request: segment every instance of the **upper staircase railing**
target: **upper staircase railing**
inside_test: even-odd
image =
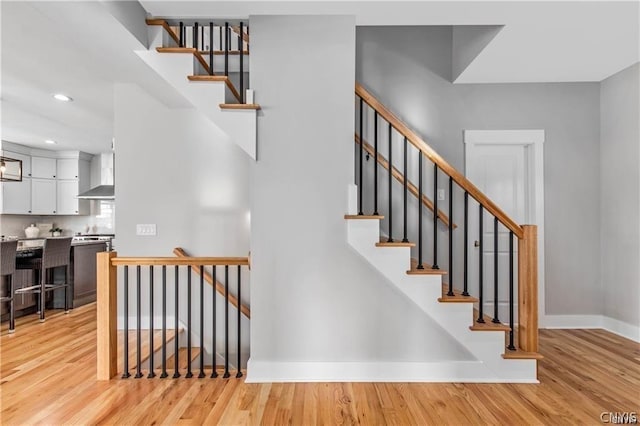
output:
[[[135,378],[142,378],[144,369],[148,378],[169,376],[168,368],[173,371],[173,378],[180,378],[182,370],[186,378],[193,377],[192,364],[199,369],[198,378],[208,377],[230,377],[230,340],[236,338],[235,377],[242,377],[242,306],[241,302],[242,269],[249,266],[249,257],[118,257],[116,252],[97,253],[97,380],[109,380],[118,374],[127,379],[133,372]],[[218,324],[216,305],[220,299],[215,288],[209,300],[205,300],[205,279],[208,274],[215,283],[222,279],[224,308],[222,324]],[[235,321],[230,319],[231,294],[230,289],[234,285],[236,292],[236,317]],[[118,320],[118,277],[122,287],[122,305],[120,334]],[[217,354],[216,348],[218,337],[224,337],[224,354]],[[211,339],[210,354],[205,361],[205,334]],[[187,351],[181,350],[180,334],[184,331]],[[194,269],[198,272],[199,280],[192,280],[192,273]],[[215,360],[220,356],[224,358],[224,365],[218,365]],[[167,300],[172,297],[173,307],[167,310]],[[134,315],[135,326],[130,327],[130,314]],[[192,335],[199,336],[199,342],[192,342]],[[223,336],[218,336],[218,328],[223,328]],[[229,329],[235,325],[235,333]],[[136,347],[130,351],[130,344]],[[191,313],[195,308],[196,316]],[[210,268],[211,274],[204,268]],[[159,291],[160,297],[154,296]],[[156,361],[159,365],[156,371]]]
[[[402,243],[408,243],[408,193],[415,191],[415,186],[408,181],[409,145],[413,146],[417,154],[418,181],[417,198],[422,201],[426,196],[423,186],[424,158],[433,164],[432,191],[433,211],[439,213],[433,215],[432,256],[431,269],[440,269],[438,262],[438,218],[445,217],[438,206],[438,176],[443,173],[448,177],[448,220],[445,225],[448,232],[448,296],[454,296],[454,269],[457,265],[454,261],[454,199],[456,191],[463,191],[463,249],[462,272],[463,282],[462,295],[469,296],[469,197],[478,203],[479,250],[478,263],[478,305],[476,323],[483,324],[487,322],[500,323],[498,310],[499,298],[498,230],[501,225],[509,231],[508,248],[509,257],[508,274],[509,334],[507,348],[515,351],[514,278],[514,237],[518,239],[517,262],[518,286],[518,345],[520,350],[527,352],[538,352],[537,285],[537,227],[533,225],[519,225],[463,175],[440,156],[419,136],[406,125],[361,85],[356,83],[355,91],[358,108],[356,141],[357,157],[356,166],[358,190],[358,215],[370,215],[364,211],[364,193],[373,188],[373,216],[379,215],[378,166],[382,157],[379,151],[379,136],[386,136],[386,150],[388,158],[384,160],[386,170],[396,170],[393,166],[393,133],[397,133],[402,139],[402,179],[398,179],[403,187],[403,228]],[[484,312],[484,278],[483,274],[484,252],[483,224],[485,212],[493,217],[493,318],[488,318]],[[414,270],[421,271],[428,269],[423,258],[425,248],[423,244],[423,203],[419,201],[417,216],[417,260]],[[392,173],[388,173],[388,203],[386,214],[389,220],[388,242],[393,244],[393,194]],[[365,154],[379,160],[373,162],[373,182],[365,182]],[[364,118],[373,111],[373,135],[365,134]],[[386,122],[387,132],[380,132],[380,119]],[[373,147],[366,143],[359,141],[373,141]]]

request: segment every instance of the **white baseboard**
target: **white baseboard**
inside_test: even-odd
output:
[[[640,326],[627,323],[607,316],[599,315],[546,315],[544,319],[544,326],[540,328],[555,329],[602,329],[640,343]]]
[[[248,363],[246,383],[315,382],[454,382],[477,383],[539,383],[534,379],[505,379],[497,378],[479,361],[407,362],[280,362],[258,361],[249,359]]]

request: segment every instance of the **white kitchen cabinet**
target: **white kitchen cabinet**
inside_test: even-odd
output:
[[[1,194],[0,198],[1,202],[0,209],[0,213],[5,214],[31,214],[31,179],[24,176],[22,182],[3,182],[0,186]]]
[[[31,178],[31,214],[48,215],[56,214],[57,204],[57,189],[56,180],[52,179],[43,179]]]
[[[56,178],[57,168],[57,162],[55,158],[40,157],[32,156],[31,159],[31,174],[33,178],[54,179]]]
[[[63,158],[61,159],[57,159],[57,167],[56,178],[64,180],[73,179],[79,179],[79,164],[82,160],[75,158]]]
[[[31,177],[31,156],[14,152],[4,150],[1,155],[7,157],[14,159],[21,160],[22,162],[22,177]],[[18,175],[17,170],[15,171],[11,170],[9,166],[5,175],[13,177],[14,175]]]
[[[57,203],[56,214],[61,215],[71,215],[88,214],[89,212],[88,200],[78,200],[77,196],[80,191],[79,182],[76,178],[71,180],[56,180],[57,188]]]

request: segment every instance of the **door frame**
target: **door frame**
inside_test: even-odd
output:
[[[468,161],[477,145],[521,145],[527,148],[528,177],[527,181],[529,197],[527,214],[532,225],[537,225],[538,230],[538,320],[540,329],[545,325],[545,289],[544,224],[544,150],[545,132],[542,128],[532,130],[464,130],[463,137],[465,148],[465,176],[468,176]]]

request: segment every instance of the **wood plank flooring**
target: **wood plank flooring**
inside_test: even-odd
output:
[[[9,335],[4,324],[0,341],[0,423],[5,425],[56,424],[145,424],[304,425],[362,424],[367,425],[465,425],[469,424],[526,425],[600,424],[600,412],[640,411],[640,345],[602,330],[543,330],[540,334],[540,349],[545,358],[539,364],[540,385],[483,384],[333,383],[293,384],[247,384],[237,379],[116,379],[109,382],[96,382],[95,377],[95,303],[72,311],[69,315],[48,312],[47,321],[40,325],[35,315],[19,319],[16,334]]]

